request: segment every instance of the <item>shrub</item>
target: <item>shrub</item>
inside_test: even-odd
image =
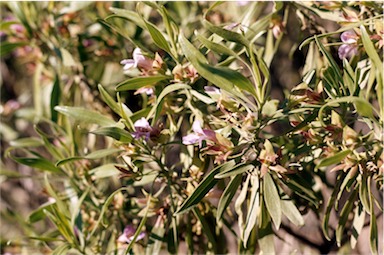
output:
[[[18,163],[36,169],[36,182],[43,186],[45,203],[33,211],[22,225],[27,244],[14,246],[61,254],[157,254],[164,250],[170,253],[226,253],[234,249],[225,243],[235,239],[238,253],[279,253],[274,244],[284,231],[325,253],[346,245],[355,248],[358,236],[368,221],[370,252],[378,254],[378,218],[382,216],[383,162],[383,71],[381,51],[383,44],[382,8],[377,2],[358,2],[146,2],[140,3],[76,2],[18,2],[3,6],[4,12],[16,19],[2,22],[2,59],[12,71],[34,79],[29,83],[18,80],[13,88],[16,98],[3,93],[3,112],[8,126],[2,131],[7,149],[4,154]],[[313,242],[298,233],[311,217],[321,225],[323,240]],[[16,172],[3,171],[6,179]]]

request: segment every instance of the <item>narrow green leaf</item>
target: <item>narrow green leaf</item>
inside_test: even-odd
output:
[[[163,81],[169,79],[169,77],[162,75],[154,75],[156,76],[140,77],[131,78],[120,83],[116,86],[116,91],[136,90],[144,86],[152,85],[157,83],[158,82]]]
[[[238,165],[237,166],[231,169],[227,169],[226,171],[222,171],[216,175],[215,176],[216,179],[220,179],[232,176],[238,175],[240,174],[251,170],[255,168],[254,167],[253,165],[245,164],[246,163]]]
[[[357,206],[356,205],[355,211],[354,218],[352,226],[352,231],[351,238],[350,240],[352,249],[355,249],[357,242],[358,236],[359,236],[361,231],[363,228],[365,221],[365,215],[366,215],[365,211],[362,207],[361,205]]]
[[[266,207],[269,213],[276,228],[277,229],[279,229],[281,222],[281,214],[282,216],[281,206],[280,199],[277,189],[273,180],[273,179],[269,173],[267,173],[264,177],[264,184],[263,189],[264,187],[263,193],[265,201]]]
[[[42,205],[37,209],[32,212],[28,217],[28,222],[31,223],[35,223],[39,221],[44,219],[45,217],[44,209],[45,210],[51,211],[51,206],[56,202],[48,202]]]
[[[111,7],[110,6],[110,10],[114,13],[116,14],[116,16],[123,18],[132,22],[141,28],[144,29],[146,28],[146,24],[143,21],[140,15],[136,12],[129,10]]]
[[[346,151],[341,151],[330,157],[325,158],[321,160],[320,161],[316,167],[316,169],[317,169],[321,167],[329,166],[334,164],[339,163],[351,153],[351,150],[344,150]]]
[[[230,83],[234,85],[240,89],[248,92],[252,95],[256,97],[256,89],[255,87],[250,80],[246,78],[239,72],[227,67],[216,67],[203,63],[199,64],[209,72],[219,76],[225,79]]]
[[[363,174],[359,185],[359,197],[362,204],[364,208],[368,213],[369,214],[371,213],[370,208],[370,202],[369,198],[370,194],[369,195],[368,189],[370,185],[370,177],[367,176],[367,174]]]
[[[252,185],[250,198],[247,215],[244,227],[244,231],[242,236],[244,247],[247,247],[248,240],[251,233],[257,223],[257,219],[259,214],[260,207],[259,186],[259,179],[257,175],[253,176],[252,174],[251,177],[251,185]]]
[[[297,226],[303,226],[304,224],[304,220],[300,212],[295,205],[291,200],[282,199],[281,201],[280,199],[282,213],[294,224]]]
[[[163,99],[170,93],[179,90],[184,89],[188,89],[192,88],[188,85],[184,84],[173,84],[166,86],[162,91],[158,97],[154,106],[153,106],[148,114],[147,118],[151,118],[156,112],[156,115],[154,119],[153,117],[152,124],[157,120],[157,119],[161,111],[161,107],[160,104],[161,104]]]
[[[156,26],[142,18],[144,22],[146,25],[147,29],[151,36],[155,44],[160,48],[172,55],[172,53],[169,45],[167,41],[162,33]]]
[[[220,170],[224,171],[229,168],[231,168],[235,165],[235,161],[230,161],[218,166],[211,171],[199,184],[195,190],[193,192],[183,203],[180,207],[175,213],[176,214],[180,214],[184,213],[192,208],[198,204],[213,187],[217,184],[218,180],[214,178],[215,175],[220,172]]]
[[[330,217],[332,209],[335,203],[336,197],[339,191],[340,191],[340,187],[342,183],[341,181],[336,181],[336,184],[334,188],[331,196],[328,201],[325,214],[324,215],[322,227],[323,233],[326,239],[330,241],[331,239],[328,232],[329,222]]]
[[[336,239],[338,247],[341,247],[341,242],[344,232],[345,226],[349,217],[350,213],[353,209],[355,200],[356,200],[358,192],[356,191],[358,190],[354,190],[348,199],[343,208],[340,214],[339,221],[336,230]]]
[[[233,90],[236,85],[241,89],[245,90],[249,92],[255,96],[255,89],[252,83],[239,73],[231,69],[222,67],[213,67],[209,65],[205,57],[181,34],[179,37],[179,41],[182,49],[186,57],[192,64],[196,69],[201,76],[212,83],[221,88],[233,94]],[[239,95],[240,97],[243,95]]]
[[[97,112],[78,107],[61,106],[57,106],[53,108],[59,112],[69,117],[74,118],[74,119],[82,122],[83,123],[97,124],[101,126],[112,126],[116,125],[115,121],[112,120]]]
[[[58,246],[53,250],[51,254],[54,255],[64,255],[69,253],[67,252],[71,249],[71,245],[67,243],[63,243],[65,244],[62,244]]]
[[[120,173],[120,171],[114,166],[117,164],[105,164],[98,167],[89,170],[89,174],[95,179],[97,180],[98,179],[106,178],[114,176],[118,176]]]
[[[273,234],[268,234],[270,235],[266,235],[259,239],[258,241],[260,248],[262,254],[275,254],[274,236],[276,236]]]
[[[198,208],[194,208],[193,211],[196,217],[197,217],[201,224],[203,229],[203,231],[209,242],[212,246],[213,251],[216,251],[217,249],[217,245],[214,234],[213,234],[211,230],[210,225],[205,218],[201,213]]]
[[[235,56],[233,57],[239,58],[238,53],[237,55],[234,51],[227,47],[221,44],[209,40],[201,35],[197,35],[197,39],[206,47],[215,53],[222,54],[230,56]]]
[[[42,146],[44,144],[42,140],[34,137],[29,137],[27,138],[21,138],[16,140],[10,141],[10,146],[16,148],[26,148]]]
[[[370,207],[369,211],[370,215],[370,247],[372,254],[378,254],[378,232],[376,219],[376,215],[374,211],[374,201],[375,199],[371,191],[371,181],[370,183],[371,178],[369,175],[367,182],[369,198],[369,203]]]
[[[365,27],[366,26],[361,25],[360,28],[361,32],[361,36],[365,51],[367,52],[367,54],[374,64],[377,67],[379,72],[382,73],[383,68],[383,64],[370,38]]]
[[[251,175],[247,175],[247,177],[244,183],[240,193],[235,202],[235,210],[238,216],[238,224],[241,235],[241,239],[243,240],[244,232],[244,222],[242,206],[244,203],[247,195],[249,182],[251,177]]]
[[[339,106],[340,103],[354,103],[357,111],[362,116],[373,118],[373,110],[374,110],[372,106],[366,99],[358,97],[352,96],[346,96],[348,97],[343,97],[332,100],[323,105],[320,109],[318,113],[318,116],[319,120],[323,126],[326,126],[323,119],[323,114],[324,110],[328,107],[334,107]]]
[[[122,108],[123,108],[121,111],[121,109],[120,105],[115,101],[103,87],[100,83],[98,86],[98,87],[100,94],[104,102],[117,114],[121,117],[123,116],[123,115],[122,111],[124,111],[125,115],[130,116],[133,114],[125,104],[122,104]]]
[[[11,52],[17,48],[23,46],[28,45],[28,43],[26,42],[19,42],[15,43],[7,42],[3,42],[1,43],[0,52],[0,57],[2,57]]]
[[[55,77],[55,80],[52,88],[50,104],[51,118],[52,121],[56,123],[58,119],[58,113],[54,109],[55,106],[59,105],[61,96],[60,80],[57,74]]]
[[[153,228],[149,237],[149,242],[148,240],[146,251],[145,249],[145,254],[148,255],[158,255],[160,252],[161,248],[161,244],[162,244],[164,240],[165,228],[164,223],[163,221],[161,225],[158,225],[158,221]],[[161,217],[163,216],[158,216]]]
[[[325,48],[324,46],[320,41],[317,36],[314,36],[315,40],[323,55],[324,55],[331,66],[332,68],[332,70],[336,76],[338,82],[342,83],[342,75],[340,70],[337,64],[331,55]],[[341,84],[334,84],[334,86],[338,87]]]
[[[56,163],[56,166],[60,166],[68,163],[74,161],[84,159],[90,159],[92,160],[104,158],[115,153],[123,151],[121,149],[113,148],[106,148],[108,149],[103,149],[95,151],[85,156],[80,156],[72,157],[61,160]]]
[[[75,67],[77,65],[73,57],[69,51],[63,48],[60,48],[61,55],[63,64],[65,67]]]
[[[249,43],[249,42],[244,36],[240,34],[214,25],[208,21],[207,20],[203,20],[202,22],[204,27],[208,29],[211,32],[216,34],[220,36],[224,39],[228,41],[236,42],[248,47]]]
[[[237,175],[233,178],[232,179],[224,191],[219,201],[219,203],[217,209],[216,221],[219,222],[221,219],[225,211],[231,202],[239,187],[242,181],[242,175],[240,174],[238,175]]]
[[[9,156],[15,161],[21,164],[29,166],[33,168],[39,169],[55,173],[59,173],[62,171],[58,168],[48,160],[44,158],[29,158],[15,157],[11,155]]]
[[[90,132],[91,133],[98,135],[108,136],[114,138],[114,139],[124,143],[130,143],[133,139],[133,138],[130,133],[125,130],[122,129],[117,127],[104,127],[97,129]]]

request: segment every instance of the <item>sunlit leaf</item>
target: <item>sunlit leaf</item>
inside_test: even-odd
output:
[[[281,222],[281,214],[282,216],[281,206],[280,199],[279,193],[271,176],[268,172],[264,177],[263,182],[264,183],[263,188],[265,203],[268,211],[277,230],[278,229],[279,229]]]
[[[57,106],[53,108],[59,112],[74,119],[83,122],[81,123],[97,124],[101,126],[112,126],[116,125],[115,121],[112,120],[97,112],[78,107],[61,106]]]
[[[341,151],[337,153],[332,156],[325,158],[321,160],[320,161],[317,165],[316,168],[319,169],[317,168],[328,166],[339,163],[351,153],[351,150],[344,150],[346,151]]]
[[[301,226],[304,225],[304,220],[300,212],[295,205],[291,200],[282,199],[281,201],[280,199],[282,213],[294,224],[297,226]]]
[[[144,86],[154,85],[155,84],[161,81],[163,81],[169,79],[167,76],[161,75],[154,75],[156,76],[140,77],[131,78],[120,83],[116,86],[116,91],[136,90]]]
[[[243,238],[243,243],[246,248],[247,246],[248,240],[250,235],[256,224],[260,208],[260,200],[259,195],[260,197],[259,188],[259,180],[258,176],[251,176],[251,185],[252,185],[249,204],[248,209],[247,215],[244,227]]]

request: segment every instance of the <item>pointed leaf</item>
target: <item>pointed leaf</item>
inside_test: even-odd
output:
[[[251,170],[255,168],[254,167],[253,165],[245,164],[240,164],[233,168],[222,171],[216,175],[215,176],[216,179],[220,179],[232,176],[238,175],[240,174]]]
[[[304,220],[300,212],[295,205],[291,200],[286,200],[284,199],[280,201],[281,203],[281,208],[283,213],[291,222],[297,226],[303,226],[304,224]]]
[[[124,143],[130,143],[133,139],[132,135],[128,132],[127,131],[117,127],[103,127],[96,130],[91,131],[91,133],[98,135],[108,136],[114,138],[114,139]]]
[[[101,126],[113,126],[117,124],[111,119],[104,116],[97,112],[78,107],[61,106],[57,106],[53,108],[59,112],[74,119],[82,122],[83,123],[97,124]]]
[[[351,153],[351,150],[344,150],[346,151],[341,151],[330,157],[325,158],[321,160],[320,161],[316,168],[317,169],[321,167],[329,166],[334,164],[339,163]]]
[[[259,180],[258,176],[253,176],[252,174],[251,178],[251,182],[252,186],[249,205],[246,219],[244,228],[243,239],[243,243],[246,248],[247,246],[248,240],[251,233],[257,223],[257,219],[259,214],[260,207],[259,188]]]
[[[223,215],[225,211],[231,202],[239,187],[241,183],[242,179],[242,175],[240,174],[238,175],[237,175],[233,178],[232,179],[224,191],[219,201],[219,203],[217,209],[216,221],[219,222]]]
[[[281,222],[281,213],[282,215],[281,206],[280,199],[277,189],[273,180],[273,179],[269,173],[266,173],[264,177],[264,184],[263,188],[264,188],[263,193],[265,201],[266,207],[269,213],[276,228],[277,229],[279,229]]]
[[[198,204],[213,187],[217,184],[218,180],[214,178],[215,175],[221,171],[219,170],[225,170],[229,168],[231,168],[235,165],[234,161],[230,161],[218,166],[215,168],[201,181],[197,187],[193,192],[183,203],[180,207],[175,213],[176,214],[180,214],[184,213],[192,208]]]
[[[116,91],[136,90],[144,86],[152,85],[158,82],[169,79],[167,76],[161,75],[157,75],[155,76],[143,77],[139,77],[131,78],[120,83],[116,86]]]

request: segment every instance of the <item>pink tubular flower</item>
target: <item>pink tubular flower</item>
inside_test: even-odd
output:
[[[358,48],[357,41],[359,37],[356,34],[353,30],[349,30],[351,31],[346,31],[342,33],[340,37],[343,43],[339,48],[338,51],[339,59],[350,58],[357,54],[358,52]]]
[[[191,145],[197,143],[198,141],[200,148],[202,145],[202,141],[207,140],[216,141],[216,134],[213,130],[207,129],[202,129],[201,127],[201,123],[197,120],[195,120],[192,126],[192,130],[195,132],[193,133],[183,137],[183,144],[187,145]]]
[[[148,58],[143,55],[140,48],[135,48],[135,49],[133,52],[133,59],[125,59],[120,62],[120,63],[125,66],[123,68],[125,71],[134,68],[138,68],[144,70],[149,70],[152,68],[153,60],[152,60]]]
[[[117,241],[121,243],[130,243],[133,239],[134,235],[136,231],[131,225],[127,225],[124,229],[123,233],[118,237]],[[142,232],[137,236],[136,241],[143,239],[145,236],[146,235],[145,232]]]
[[[137,139],[137,138],[144,137],[147,139],[151,138],[150,137],[150,135],[153,129],[148,122],[143,116],[141,119],[137,120],[134,124],[135,129],[136,131],[132,133],[132,136]]]

